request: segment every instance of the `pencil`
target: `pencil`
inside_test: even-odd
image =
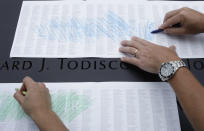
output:
[[[163,32],[165,30],[163,29],[156,29],[158,30],[153,30],[151,33],[153,34]],[[178,28],[182,26],[180,25],[182,24],[178,23],[172,26],[173,27]]]
[[[26,91],[22,91],[22,94],[25,95],[28,93]],[[17,88],[14,90],[19,91],[19,89]]]
[[[151,33],[155,34],[153,33],[159,33],[165,31],[162,29],[158,29],[153,31]]]

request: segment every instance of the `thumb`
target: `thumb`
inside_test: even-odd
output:
[[[169,48],[170,49],[176,51],[176,47],[174,45],[170,45]]]
[[[24,100],[24,96],[21,94],[20,90],[18,91],[14,94],[14,98],[18,101],[20,105],[22,105]]]
[[[174,45],[170,45],[169,48],[170,49],[172,50],[178,55],[176,51],[176,47]]]

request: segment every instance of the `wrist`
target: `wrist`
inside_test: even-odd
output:
[[[175,60],[177,61],[172,61],[166,62],[162,64],[159,72],[159,76],[162,81],[167,81],[171,79],[180,68],[186,67],[186,64],[181,60]]]
[[[158,73],[159,73],[162,65],[164,63],[172,61],[181,61],[182,59],[181,58],[177,56],[172,56],[174,57],[171,57],[164,59],[159,62],[159,65],[157,69],[158,69]]]
[[[33,120],[40,130],[51,131],[59,131],[57,130],[64,131],[69,131],[60,119],[55,112],[50,109],[51,110],[43,111],[39,111],[32,114],[31,116]]]
[[[46,110],[39,110],[34,112],[30,114],[30,117],[36,122],[42,120],[47,117],[49,116],[53,116],[54,112],[50,109]]]
[[[204,15],[203,13],[200,21],[201,21],[200,30],[201,28],[200,33],[204,33]]]
[[[182,67],[178,69],[177,72],[176,71],[174,75],[170,80],[169,78],[168,82],[171,83],[177,79],[179,79],[179,78],[184,76],[182,75],[184,75],[188,72],[190,72],[188,68],[184,67]]]
[[[68,130],[61,120],[59,118],[55,112],[50,109],[50,110],[43,111],[39,111],[32,114],[31,117],[40,130],[55,131],[61,130],[62,131],[66,131]]]

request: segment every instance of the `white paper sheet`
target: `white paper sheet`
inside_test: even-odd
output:
[[[23,2],[23,4],[16,32],[10,56],[13,57],[43,57],[58,58],[63,57],[67,58],[82,57],[119,57],[124,56],[117,50],[120,46],[120,40],[129,39],[133,36],[137,36],[164,46],[174,45],[177,47],[177,51],[180,57],[185,58],[197,58],[204,57],[204,43],[203,45],[204,38],[203,34],[192,36],[169,36],[163,33],[155,34],[149,33],[153,30],[157,29],[160,24],[162,23],[165,13],[171,10],[186,6],[191,7],[197,10],[204,12],[204,2],[161,2],[145,2],[145,4],[135,3],[122,3],[102,2],[104,3],[96,2],[65,2],[61,1],[55,2],[52,1],[48,2]]]
[[[147,82],[148,83],[138,82],[102,82],[100,83],[47,83],[46,85],[50,90],[52,101],[52,107],[68,128],[72,131],[142,131],[180,131],[180,126],[175,94],[174,93],[167,83]],[[34,131],[38,130],[37,126],[33,122],[22,110],[18,103],[17,103],[13,97],[13,93],[15,92],[15,88],[20,88],[21,84],[8,84],[0,84],[0,127],[1,131],[26,131],[30,130]]]
[[[95,1],[100,2],[111,2],[109,1],[116,2],[120,2],[118,1],[123,2],[144,2],[149,0],[136,0],[138,1],[132,0],[85,0],[83,1],[93,2],[97,2]],[[67,0],[65,0],[65,1],[66,1]]]

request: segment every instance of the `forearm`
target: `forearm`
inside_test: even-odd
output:
[[[169,80],[170,85],[171,85],[175,92],[184,110],[192,124],[196,130],[204,130],[204,124],[203,126],[204,120],[204,103],[203,105],[204,97],[204,89],[201,84],[197,81],[191,72],[186,68],[180,68],[176,73],[173,78]]]
[[[41,131],[68,131],[68,130],[56,114],[52,111],[50,111],[43,113],[44,112],[40,112],[35,114],[31,116],[34,121]]]
[[[202,13],[202,17],[200,19],[201,23],[200,28],[200,33],[204,33],[204,13]]]

